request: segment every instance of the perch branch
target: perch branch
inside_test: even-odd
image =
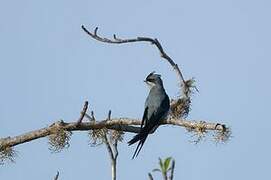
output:
[[[87,131],[95,129],[105,129],[103,128],[119,131],[135,133],[139,133],[141,127],[134,127],[141,125],[141,120],[137,119],[127,118],[114,118],[109,121],[104,120],[100,121],[90,122],[83,122],[79,125],[75,122],[68,123],[63,121],[62,120],[54,123],[48,127],[28,132],[17,136],[4,138],[0,139],[0,150],[4,147],[12,147],[21,144],[53,134],[54,134],[54,129],[60,127],[67,131]],[[196,129],[203,126],[206,131],[215,131],[222,132],[226,131],[225,125],[216,123],[210,123],[203,121],[193,121],[181,119],[176,119],[172,118],[168,119],[161,123],[161,125],[172,125],[184,127],[190,129]]]

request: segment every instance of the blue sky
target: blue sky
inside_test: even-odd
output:
[[[216,145],[208,140],[196,145],[190,144],[191,136],[181,127],[165,126],[158,129],[155,135],[151,135],[137,159],[130,160],[135,148],[128,147],[126,141],[133,136],[127,133],[124,142],[119,146],[120,154],[118,164],[118,179],[147,179],[147,173],[157,166],[158,157],[173,156],[176,160],[175,179],[195,180],[200,179],[267,179],[270,165],[270,118],[269,114],[271,95],[270,77],[271,39],[270,31],[271,2],[262,0],[257,1],[241,0],[217,1],[213,0],[199,1],[145,1],[141,0],[130,2],[122,0],[112,1],[88,1],[84,0],[72,1],[35,1],[31,0],[19,1],[0,1],[0,80],[1,84],[0,103],[0,137],[13,136],[32,130],[47,126],[60,119],[70,122],[77,119],[84,101],[89,100],[91,109],[95,111],[97,120],[105,117],[111,108],[113,117],[126,117],[141,118],[148,90],[143,80],[148,73],[154,70],[161,74],[167,91],[170,97],[175,97],[178,93],[175,73],[167,63],[160,58],[156,49],[150,45],[142,43],[122,45],[110,45],[97,42],[89,38],[79,27],[83,24],[91,30],[99,25],[101,35],[110,36],[115,33],[121,37],[149,36],[158,38],[169,55],[178,63],[186,79],[195,76],[200,93],[194,95],[192,109],[188,119],[227,123],[232,129],[234,137],[226,145]],[[47,138],[41,139],[15,147],[19,154],[14,163],[0,167],[0,179],[18,180],[23,179],[51,179],[59,169],[61,179],[69,180],[78,179],[110,179],[110,166],[106,149],[102,146],[94,148],[88,145],[87,133],[73,133],[70,148],[60,153],[52,154],[48,149]],[[160,179],[159,175],[155,175],[156,179]]]

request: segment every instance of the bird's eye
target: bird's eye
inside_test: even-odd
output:
[[[156,80],[152,78],[147,78],[146,80],[150,82],[154,82]]]

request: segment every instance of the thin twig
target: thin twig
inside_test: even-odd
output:
[[[105,130],[104,132],[104,138],[106,146],[110,156],[111,160],[115,159],[114,158],[114,155],[112,149],[112,148],[109,141],[107,136],[107,132]],[[111,111],[109,111],[107,121],[109,121],[111,117]]]
[[[87,111],[88,107],[88,101],[85,101],[84,106],[80,114],[80,116],[77,122],[77,125],[81,124],[82,121]]]
[[[160,56],[169,62],[170,64],[176,72],[179,79],[180,84],[183,84],[183,86],[187,86],[184,78],[181,71],[176,63],[171,59],[169,55],[167,55],[158,39],[154,38],[144,37],[140,37],[128,39],[124,39],[118,38],[117,37],[114,33],[113,38],[113,39],[104,38],[100,36],[97,34],[98,30],[98,27],[96,27],[93,33],[91,32],[82,25],[81,28],[90,36],[94,39],[101,42],[115,44],[120,44],[138,42],[149,42],[157,47],[160,53]]]
[[[149,180],[154,180],[152,174],[150,173],[148,173]]]
[[[111,159],[114,159],[114,155],[111,147],[106,134],[104,136],[105,143],[109,154]]]
[[[171,173],[169,179],[169,180],[173,180],[174,174],[175,165],[175,161],[173,158],[171,166],[171,172],[170,170]]]
[[[108,152],[110,156],[111,162],[111,170],[112,180],[116,180],[116,160],[111,146],[109,141],[108,140],[106,132],[104,135],[105,142]]]
[[[114,140],[113,146],[114,150],[114,159],[117,159],[119,153],[118,152],[118,140],[116,140],[118,139]]]
[[[54,178],[54,180],[58,180],[59,175],[59,171],[57,171],[57,173]]]

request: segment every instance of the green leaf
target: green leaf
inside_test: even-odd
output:
[[[161,158],[159,158],[159,162],[160,168],[163,173],[164,170],[163,163]]]
[[[169,157],[165,159],[164,164],[164,169],[166,173],[168,171],[170,162],[172,158],[170,157]]]

